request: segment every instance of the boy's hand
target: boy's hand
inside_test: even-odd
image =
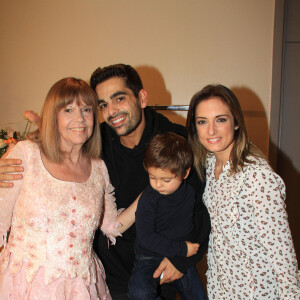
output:
[[[199,248],[200,244],[196,243],[193,243],[186,241],[187,247],[187,257],[189,257],[196,254]]]

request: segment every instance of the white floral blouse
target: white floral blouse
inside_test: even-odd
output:
[[[209,244],[208,255],[207,287],[209,299],[227,300],[232,299],[300,299],[300,291],[297,285],[297,262],[285,208],[285,187],[282,180],[270,167],[264,159],[251,157],[255,164],[246,164],[242,172],[229,176],[230,166],[229,161],[223,166],[223,170],[217,181],[214,176],[215,160],[215,155],[207,158],[207,181],[204,196],[204,201],[210,214],[212,227]]]
[[[93,160],[91,174],[87,181],[83,183],[68,182],[59,180],[53,177],[44,167],[37,144],[26,141],[17,144],[12,150],[9,156],[22,159],[25,170],[23,180],[15,181],[13,189],[0,189],[0,246],[4,245],[4,249],[0,255],[0,273],[9,266],[12,276],[20,271],[23,259],[27,261],[26,270],[27,281],[31,282],[40,267],[45,267],[45,281],[48,285],[63,274],[70,278],[81,277],[87,285],[95,281],[95,267],[92,262],[95,255],[92,249],[92,243],[95,231],[100,223],[102,214],[101,229],[107,236],[115,231],[117,213],[112,185],[110,184],[107,170],[103,160]],[[9,242],[5,245],[5,237],[11,225]]]

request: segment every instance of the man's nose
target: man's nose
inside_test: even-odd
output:
[[[108,105],[108,112],[110,116],[114,116],[118,111],[118,110],[117,106],[112,103],[111,103],[109,104]]]

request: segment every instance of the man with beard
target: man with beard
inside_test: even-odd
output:
[[[93,73],[90,82],[99,99],[99,108],[105,122],[101,123],[102,149],[102,158],[105,162],[109,173],[111,182],[115,189],[116,202],[118,209],[128,207],[138,196],[149,183],[148,175],[143,166],[144,152],[147,144],[151,137],[159,133],[172,132],[185,136],[185,127],[171,122],[164,116],[147,107],[148,99],[147,93],[143,88],[142,82],[136,70],[128,65],[118,64],[96,69]],[[108,287],[114,300],[129,299],[127,295],[128,289],[128,282],[133,267],[134,257],[135,226],[134,225],[118,238],[115,246],[108,246],[107,240],[100,232],[96,232],[94,243],[94,249],[104,265]],[[176,299],[176,291],[174,285],[165,283],[171,282],[183,276],[188,267],[194,264],[201,259],[207,248],[208,238],[210,230],[210,221],[208,213],[202,201],[202,195],[204,186],[194,171],[189,177],[190,182],[194,187],[197,196],[194,217],[194,242],[201,243],[197,254],[188,258],[178,257],[164,258],[159,267],[153,275],[158,278],[164,271],[164,275],[160,282],[162,286],[162,298],[167,299]],[[17,172],[19,167],[7,166],[11,164],[16,164],[16,161],[7,161],[7,163],[0,161],[0,173]],[[14,174],[0,174],[0,180],[14,180]],[[0,188],[8,185],[0,182]]]

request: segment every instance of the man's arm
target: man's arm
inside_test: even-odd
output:
[[[23,178],[22,174],[10,174],[12,173],[23,172],[24,168],[20,165],[22,164],[22,160],[18,159],[0,159],[0,188],[10,188],[14,186],[15,185],[11,182],[8,181],[18,180]]]

